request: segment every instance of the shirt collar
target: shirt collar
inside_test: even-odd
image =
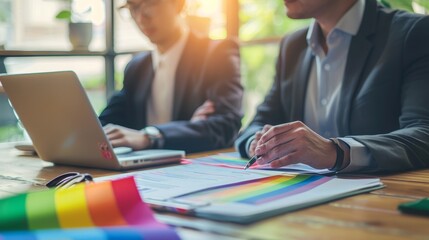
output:
[[[187,41],[189,34],[189,28],[185,27],[182,29],[182,33],[178,41],[164,53],[160,53],[156,47],[152,52],[152,62],[154,70],[156,70],[161,62],[164,61],[169,61],[169,59],[179,59],[182,53]]]
[[[348,34],[353,36],[357,34],[362,21],[363,16],[365,7],[365,0],[357,0],[355,4],[348,10],[338,22],[331,32],[337,29]],[[314,20],[310,26],[306,37],[308,44],[313,47],[311,43],[318,42],[320,30],[318,23]]]
[[[365,6],[365,1],[363,0],[358,0],[340,20],[337,24],[334,29],[338,29],[353,36],[355,36],[357,33],[361,24],[364,12]]]

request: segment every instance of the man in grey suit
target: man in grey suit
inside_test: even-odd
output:
[[[306,29],[293,33],[282,40],[276,68],[275,81],[251,124],[236,141],[236,146],[243,157],[258,156],[257,164],[270,163],[273,168],[295,163],[304,163],[317,168],[326,168],[341,172],[390,172],[429,167],[429,16],[425,16],[387,9],[377,4],[376,0],[285,0],[287,15],[294,19],[314,18],[314,22]]]
[[[232,146],[241,126],[241,103],[243,90],[240,81],[240,61],[238,44],[232,40],[212,40],[189,29],[181,15],[186,0],[128,0],[122,8],[127,9],[139,28],[156,47],[154,51],[138,53],[128,64],[124,72],[123,88],[111,98],[108,105],[99,116],[100,122],[104,125],[104,129],[113,147],[129,147],[136,150],[147,149],[177,149],[184,150],[189,153],[219,149]]]

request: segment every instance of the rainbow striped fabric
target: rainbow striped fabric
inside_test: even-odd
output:
[[[51,190],[27,193],[0,200],[0,240],[13,239],[132,239],[180,239],[174,229],[156,221],[151,210],[141,199],[133,177],[105,182],[86,184],[79,184],[69,189]]]

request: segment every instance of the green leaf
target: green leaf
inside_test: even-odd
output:
[[[400,9],[408,11],[413,12],[412,3],[412,1],[410,0],[381,0],[382,4],[388,5],[391,8],[396,9]]]
[[[384,0],[378,0],[378,2],[382,5],[386,7],[391,8],[391,6],[388,1]]]
[[[68,20],[66,21],[71,21],[71,17],[72,15],[70,10],[63,10],[59,12],[56,16],[57,19]]]

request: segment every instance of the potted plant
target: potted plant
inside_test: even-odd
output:
[[[88,50],[89,45],[92,39],[93,27],[89,17],[89,14],[92,8],[87,4],[83,3],[76,0],[63,0],[66,4],[64,9],[57,13],[56,18],[60,20],[64,20],[68,22],[68,30],[69,40],[72,45],[73,50]]]

